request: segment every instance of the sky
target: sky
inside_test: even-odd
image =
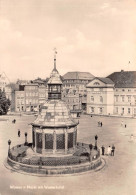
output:
[[[57,68],[62,76],[67,72],[72,71],[76,71],[89,72],[97,77],[103,77],[107,76],[113,72],[123,70],[128,71],[132,71],[136,70],[136,1],[134,0],[69,0],[0,0],[0,73],[5,72],[11,82],[20,79],[25,79],[30,80],[39,77],[43,79],[49,76],[53,68],[54,48],[57,48]]]

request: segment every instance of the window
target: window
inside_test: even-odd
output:
[[[124,96],[121,96],[122,100],[123,103],[124,101]]]
[[[128,102],[131,102],[131,96],[128,96]]]
[[[130,88],[129,90],[128,88],[128,92],[131,92]]]
[[[99,82],[95,82],[94,85],[100,85],[100,83]]]
[[[128,108],[128,114],[130,114],[131,110],[132,109]]]
[[[95,97],[91,96],[91,102],[94,102],[94,98]]]
[[[104,97],[100,96],[100,102],[103,102],[103,98]]]
[[[91,107],[91,108],[90,112],[93,113],[94,113],[94,107]]]
[[[115,102],[118,102],[118,96],[115,96]]]
[[[103,88],[100,88],[100,91],[103,91]]]
[[[123,93],[125,90],[126,89],[122,89]]]
[[[100,114],[102,114],[103,110],[104,109],[100,108],[99,109]]]
[[[122,108],[122,114],[124,114],[124,108]]]
[[[115,110],[116,113],[118,113],[118,107],[116,107]]]

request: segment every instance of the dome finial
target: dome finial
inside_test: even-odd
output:
[[[58,49],[54,48],[54,70],[56,70],[56,58],[57,50]]]

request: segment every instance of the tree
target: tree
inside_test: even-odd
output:
[[[11,104],[9,99],[6,98],[6,95],[4,89],[3,92],[0,88],[0,115],[4,115],[7,114],[9,108]]]

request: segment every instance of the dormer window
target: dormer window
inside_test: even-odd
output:
[[[100,85],[100,83],[99,82],[95,82],[94,85]]]

